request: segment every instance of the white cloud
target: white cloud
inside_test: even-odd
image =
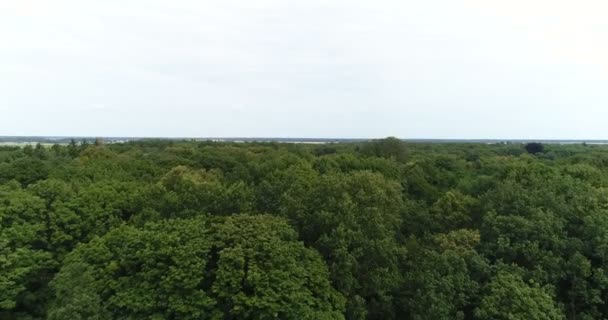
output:
[[[608,6],[598,0],[567,1],[517,0],[507,2],[468,0],[463,2],[443,0],[417,1],[262,0],[258,1],[131,0],[125,1],[25,0],[0,2],[0,104],[0,134],[184,136],[300,136],[372,137],[394,135],[405,137],[503,138],[529,137],[550,138],[607,138],[601,119],[608,114],[604,107],[608,101],[607,85],[608,24],[603,16]]]

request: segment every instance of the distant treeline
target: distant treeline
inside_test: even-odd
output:
[[[108,143],[123,143],[137,141],[145,141],[151,143],[155,141],[165,141],[182,142],[186,141],[195,142],[251,142],[255,143],[264,142],[303,143],[321,144],[328,143],[358,143],[367,142],[374,139],[354,138],[300,138],[270,137],[186,137],[183,138],[155,137],[61,137],[39,136],[0,136],[0,143],[37,144],[35,143],[48,144],[91,143],[96,140],[100,139]],[[401,141],[409,143],[420,143],[424,144],[431,143],[438,143],[442,144],[447,143],[500,144],[519,144],[524,145],[530,143],[557,144],[598,144],[596,145],[608,144],[608,140],[540,140],[518,139],[400,139]]]
[[[102,139],[57,141],[53,146],[0,147],[0,319],[459,319],[583,319],[608,319],[608,147],[581,144],[564,145],[548,144],[415,143],[389,138],[347,143],[301,144],[266,142],[237,143],[208,141],[141,140],[124,143],[108,143]]]

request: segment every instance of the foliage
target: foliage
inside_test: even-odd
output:
[[[536,142],[530,142],[532,143],[528,143],[524,146],[527,152],[531,154],[536,154],[541,153],[544,151],[544,147],[543,144]]]
[[[404,142],[394,137],[387,137],[389,138],[379,139],[364,143],[361,148],[361,153],[366,155],[391,159],[401,162],[405,161],[407,158],[407,148]]]
[[[324,144],[232,143],[205,141],[144,140],[121,143],[85,141],[53,146],[0,147],[0,319],[446,319],[608,319],[608,147],[592,145],[539,145],[451,143],[406,143],[393,137],[365,142]]]
[[[330,285],[327,269],[318,254],[299,243],[296,234],[283,220],[269,216],[251,216],[241,215],[218,220],[201,217],[189,220],[170,220],[147,225],[142,229],[125,226],[114,229],[106,235],[78,248],[66,258],[64,265],[52,284],[56,296],[49,310],[49,319],[63,319],[76,316],[81,319],[319,319],[336,319],[342,317],[343,299]]]
[[[552,320],[565,319],[565,317],[553,300],[550,294],[546,293],[543,289],[534,284],[530,285],[526,283],[516,275],[503,272],[499,272],[496,277],[492,280],[488,286],[488,294],[483,298],[479,307],[475,312],[476,319],[509,320],[525,320],[529,319]]]

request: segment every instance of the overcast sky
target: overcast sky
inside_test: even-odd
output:
[[[391,136],[406,138],[549,138],[608,139],[608,3],[604,0],[363,0],[214,0],[0,0],[0,135],[170,136],[175,137],[350,137],[365,138]]]

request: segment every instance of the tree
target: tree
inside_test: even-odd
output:
[[[475,198],[468,196],[456,191],[449,191],[432,205],[428,216],[433,219],[431,225],[427,226],[428,229],[432,229],[436,226],[442,231],[446,231],[463,228],[470,227],[475,217],[475,210],[476,202]]]
[[[51,253],[47,250],[48,246],[44,221],[44,204],[43,200],[26,192],[17,184],[11,184],[0,187],[0,271],[0,314],[10,311],[17,315],[27,313],[40,317],[43,313],[44,302],[48,295],[46,285],[55,266]]]
[[[14,179],[22,184],[22,186],[26,186],[40,180],[47,178],[49,174],[49,169],[44,161],[33,157],[22,157],[14,160],[12,162],[0,164],[0,182],[12,180]]]
[[[49,311],[47,315],[48,319],[101,320],[107,320],[112,319],[110,313],[103,309],[100,296],[95,290],[95,279],[88,265],[84,263],[74,262],[65,265],[60,273],[58,273],[52,283],[55,293],[55,298],[52,303]]]
[[[249,211],[252,205],[253,199],[253,194],[249,187],[242,182],[238,182],[230,184],[225,183],[221,171],[217,170],[197,170],[184,166],[177,166],[169,171],[161,180],[160,184],[165,190],[163,197],[164,202],[162,210],[167,216],[176,216],[186,217],[203,213],[208,213],[214,215],[222,215],[238,213],[245,213]]]
[[[298,242],[296,233],[281,219],[265,215],[255,216],[239,215],[226,218],[199,218],[184,220],[176,219],[147,225],[142,229],[126,226],[116,228],[106,235],[76,249],[66,260],[63,267],[51,284],[56,294],[49,311],[49,319],[65,319],[66,314],[76,318],[107,319],[113,318],[142,319],[342,319],[343,299],[330,285],[327,268],[317,253]]]
[[[369,142],[364,143],[361,148],[361,152],[366,155],[380,157],[384,158],[393,159],[399,162],[404,162],[407,158],[407,148],[405,143],[399,139],[394,137],[389,137],[383,139],[373,140]]]
[[[530,142],[532,143],[527,143],[524,148],[525,148],[527,152],[531,154],[535,154],[542,153],[544,149],[544,145],[540,143],[534,142]]]
[[[504,271],[500,271],[487,287],[488,293],[482,300],[480,305],[475,312],[475,318],[481,320],[526,320],[530,319],[547,320],[560,320],[566,318],[554,301],[551,295],[537,285],[525,283],[519,276]]]
[[[413,237],[406,242],[408,254],[401,267],[405,279],[396,296],[398,300],[397,309],[402,318],[421,320],[446,319],[469,319],[473,316],[471,311],[478,301],[480,294],[480,282],[487,275],[489,267],[483,257],[476,252],[475,248],[480,242],[479,231],[462,229],[434,236],[431,241],[426,241]]]
[[[78,223],[77,227],[80,231],[75,241],[88,241],[96,236],[102,236],[108,232],[130,220],[136,215],[142,212],[144,208],[155,209],[154,205],[159,199],[152,199],[151,196],[157,196],[155,185],[149,186],[134,182],[121,182],[114,180],[101,180],[95,183],[90,183],[85,186],[80,188],[77,194],[70,197],[68,201],[64,203],[59,207],[63,210],[69,210],[75,213]],[[62,214],[67,219],[71,216],[66,213]],[[72,228],[77,228],[72,223]]]
[[[55,179],[46,179],[38,182],[28,187],[28,191],[40,198],[44,203],[44,210],[42,210],[41,218],[44,225],[44,236],[47,243],[47,250],[57,256],[63,256],[74,248],[78,242],[82,232],[82,224],[81,217],[76,214],[69,206],[69,201],[75,197],[75,195],[70,185],[61,180]]]
[[[34,150],[32,155],[37,158],[42,160],[46,159],[47,155],[47,151],[44,146],[40,143],[37,143]]]
[[[82,140],[79,147],[80,151],[81,152],[86,151],[90,144],[88,140],[86,139],[82,139]]]
[[[391,292],[398,286],[401,280],[398,263],[404,253],[398,244],[396,238],[401,222],[400,211],[402,207],[401,189],[398,183],[385,179],[382,175],[364,170],[347,174],[337,173],[320,176],[310,175],[304,179],[296,180],[283,192],[280,207],[281,214],[289,219],[298,231],[305,243],[317,249],[328,263],[334,285],[347,299],[347,319],[386,319],[392,317],[394,308]]]
[[[74,158],[78,157],[78,154],[79,156],[81,150],[79,148],[77,143],[75,139],[70,139],[70,142],[68,146],[68,152],[71,157]]]
[[[34,155],[34,149],[31,144],[27,144],[27,145],[23,147],[23,152],[26,156],[30,156],[30,157]]]
[[[460,320],[485,319],[608,319],[608,162],[608,149],[601,146],[554,145],[541,156],[529,156],[521,144],[424,143],[406,144],[393,138],[353,144],[339,143],[326,147],[305,144],[208,142],[147,140],[91,146],[81,151],[79,144],[32,147],[0,146],[0,319],[363,319]]]

